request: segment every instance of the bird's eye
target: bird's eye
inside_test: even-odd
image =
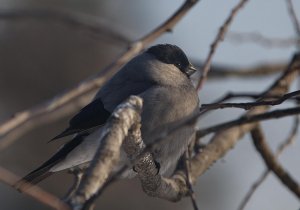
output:
[[[181,65],[182,64],[179,63],[175,64],[177,67],[181,67]]]

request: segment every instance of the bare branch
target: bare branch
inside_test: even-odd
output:
[[[120,177],[121,177],[121,176],[128,168],[127,164],[126,166],[125,164],[124,166],[115,172],[114,174],[110,175],[109,179],[104,183],[95,196],[96,197],[102,196],[101,195],[107,188],[108,187]]]
[[[229,32],[228,35],[228,40],[232,42],[239,43],[251,42],[251,43],[262,46],[263,47],[269,48],[273,47],[282,48],[293,47],[300,44],[300,39],[298,38],[274,38],[266,37],[261,34],[257,32],[243,33],[233,32]]]
[[[290,189],[291,193],[292,191],[296,197],[300,198],[300,187],[296,181],[286,172],[276,158],[272,153],[271,149],[269,148],[264,136],[263,132],[260,126],[258,126],[250,132],[255,146],[258,151],[264,160],[264,161],[268,168],[274,172],[274,173],[286,187]]]
[[[23,192],[23,193],[33,198],[37,201],[46,205],[53,209],[60,210],[70,210],[70,208],[56,196],[50,193],[45,191],[41,188],[37,186],[31,186],[33,187],[29,190]],[[14,188],[14,184],[21,178],[4,168],[0,166],[0,181]],[[30,185],[29,182],[28,185]]]
[[[258,188],[266,179],[270,173],[270,170],[268,169],[266,169],[260,176],[257,180],[257,181],[254,182],[250,189],[247,193],[245,197],[243,199],[238,208],[238,210],[243,210],[248,202],[249,202],[251,198],[254,193]]]
[[[271,119],[275,119],[289,116],[294,115],[300,114],[300,107],[295,107],[297,108],[280,109],[268,112],[262,114],[250,115],[246,115],[239,118],[238,119],[212,126],[208,128],[201,129],[197,131],[197,137],[200,138],[210,133],[215,132],[221,131],[232,127],[237,126],[243,125],[245,124],[258,122]]]
[[[195,193],[193,189],[190,173],[190,161],[191,155],[189,150],[188,148],[185,152],[184,158],[185,164],[186,177],[187,177],[186,183],[189,191],[189,193],[188,193],[191,199],[191,200],[194,210],[199,210],[199,208],[197,204]]]
[[[271,172],[270,169],[266,169],[261,175],[253,184],[245,196],[242,200],[238,208],[239,210],[243,210],[248,202],[249,202],[251,198],[254,193],[258,188],[266,179],[270,173]],[[275,154],[275,157],[278,158],[281,153],[290,145],[295,141],[297,133],[298,133],[299,125],[299,116],[300,115],[296,116],[293,125],[293,127],[290,134],[286,140],[279,146]]]
[[[132,163],[134,165],[134,169],[137,173],[139,179],[140,179],[144,192],[150,196],[158,197],[164,199],[172,201],[177,201],[187,193],[187,188],[185,180],[185,176],[180,176],[169,178],[162,177],[158,172],[152,153],[147,150],[145,150],[146,146],[143,142],[141,138],[140,125],[135,125],[132,129],[125,141],[123,145],[124,149]]]
[[[165,32],[169,30],[176,25],[180,19],[199,1],[197,0],[186,0],[184,4],[165,22],[154,30],[139,40],[131,44],[130,48],[111,64],[93,77],[82,82],[73,88],[57,96],[53,99],[17,114],[13,117],[0,125],[0,150],[5,148],[16,139],[30,130],[45,123],[59,119],[73,111],[74,111],[74,103],[85,104],[83,103],[79,103],[83,96],[88,94],[101,86],[110,77],[123,65],[140,52],[153,41]]]
[[[120,149],[124,139],[127,135],[129,130],[133,124],[140,122],[140,115],[142,107],[142,99],[138,97],[132,96],[130,98],[116,108],[112,115],[108,120],[103,129],[101,138],[99,141],[101,143],[87,171],[83,176],[82,180],[78,188],[70,198],[68,201],[73,208],[74,209],[81,209],[87,206],[91,205],[96,196],[98,191],[105,183],[110,175],[112,170],[116,165],[119,159],[120,153]]]
[[[271,106],[278,105],[286,101],[287,100],[292,98],[296,96],[300,96],[300,91],[298,90],[284,95],[276,100],[269,101],[271,100],[265,101],[252,102],[244,103],[220,103],[206,104],[202,104],[200,111],[207,110],[215,109],[232,108],[239,108],[243,109],[248,110],[256,106],[260,106],[271,105]]]
[[[290,134],[286,140],[279,146],[275,154],[276,158],[277,157],[289,146],[294,143],[295,140],[298,133],[300,121],[299,116],[300,118],[299,114],[298,116],[295,116],[295,121],[294,119],[293,127]]]
[[[296,15],[292,1],[293,0],[286,0],[287,5],[290,16],[293,23],[294,28],[296,33],[297,33],[298,37],[300,37],[300,23],[298,19],[297,20],[297,15]]]
[[[275,64],[264,64],[248,68],[239,68],[229,67],[218,65],[216,65],[212,64],[208,79],[210,80],[213,79],[224,79],[225,77],[232,78],[232,77],[249,79],[254,78],[267,76],[281,72],[286,68],[287,64],[279,63]],[[203,68],[203,65],[199,64],[199,62],[192,62],[197,64],[195,65],[201,69]]]
[[[253,129],[257,125],[254,123],[250,124],[246,124],[221,131],[215,134],[211,140],[201,152],[195,155],[191,160],[191,168],[190,175],[191,173],[192,182],[196,181],[197,177],[201,176],[212,164],[226,154],[245,134]],[[272,95],[282,95],[286,93],[290,85],[295,78],[298,74],[300,70],[300,55],[296,54],[293,58],[290,64],[286,70],[280,78],[276,80],[272,86],[267,90],[263,93],[262,99],[263,99]],[[265,112],[269,108],[266,106],[262,106],[260,107],[256,107],[247,113],[248,116]]]
[[[211,104],[216,104],[221,103],[228,100],[238,98],[247,98],[259,100],[262,96],[262,94],[260,93],[242,92],[230,92],[226,94],[219,99],[218,99],[214,102]],[[265,100],[275,99],[279,99],[283,96],[281,95],[268,95],[268,96],[263,99]],[[296,100],[294,101],[298,102],[298,97],[294,98],[290,98],[290,100]]]
[[[31,19],[37,21],[46,21],[50,22],[59,23],[69,27],[75,27],[80,30],[84,30],[90,33],[97,35],[101,35],[102,38],[104,33],[105,36],[113,38],[112,39],[121,41],[125,43],[129,43],[128,38],[122,35],[118,32],[113,30],[110,25],[104,20],[97,17],[97,22],[91,18],[87,18],[82,16],[78,14],[74,14],[68,11],[62,11],[47,9],[0,9],[0,19],[2,20],[11,21],[22,20],[22,21]]]
[[[208,72],[209,72],[212,60],[212,58],[220,42],[224,40],[225,35],[230,25],[234,18],[237,14],[240,9],[249,1],[247,0],[240,0],[238,4],[233,8],[230,14],[223,24],[220,28],[218,33],[214,41],[211,45],[210,51],[204,63],[204,67],[203,67],[201,76],[200,77],[197,86],[198,91],[200,89],[207,78]]]
[[[233,92],[235,93],[230,92],[228,93],[219,99],[218,99],[214,102],[211,104],[218,104],[231,99],[236,98],[245,98],[258,99],[262,97],[262,94],[260,93],[248,93],[238,92],[240,93]],[[202,110],[199,115],[199,118],[204,116],[204,115],[210,111],[212,110],[210,109],[204,109],[206,110]],[[265,98],[266,99],[270,99],[279,98],[282,96],[280,95],[268,95],[270,96]],[[200,111],[202,108],[203,107],[200,107]]]

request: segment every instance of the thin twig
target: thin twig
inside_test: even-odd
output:
[[[228,40],[237,43],[241,43],[250,42],[257,45],[268,48],[273,48],[275,47],[280,48],[284,48],[293,47],[300,44],[300,39],[298,38],[272,38],[266,37],[261,34],[257,32],[244,33],[230,32],[228,34]]]
[[[56,196],[50,193],[45,191],[41,188],[37,186],[31,186],[33,187],[29,190],[23,192],[23,193],[33,198],[37,201],[52,208],[52,209],[61,210],[70,210],[70,208]],[[17,180],[20,180],[20,177],[17,176],[11,172],[4,168],[0,166],[0,181],[12,187],[13,187]],[[30,185],[29,182],[28,185]]]
[[[74,14],[68,11],[47,9],[29,9],[0,9],[0,20],[11,21],[22,20],[22,21],[30,19],[37,21],[45,21],[57,23],[62,24],[69,27],[74,27],[77,29],[86,31],[93,34],[102,36],[105,35],[113,39],[121,41],[125,43],[129,43],[129,39],[118,32],[112,29],[110,24],[105,20],[98,17],[90,18],[85,17],[79,14]],[[96,21],[92,19],[98,19]]]
[[[192,182],[191,184],[190,167],[190,161],[189,161],[191,157],[191,155],[188,149],[187,149],[184,156],[185,168],[187,180],[186,179],[187,183],[187,186],[189,191],[189,195],[191,199],[191,200],[194,210],[199,210],[199,208],[197,204],[196,199],[195,193],[193,189]]]
[[[258,188],[266,179],[270,173],[271,172],[270,169],[266,169],[261,175],[253,184],[245,196],[242,200],[238,208],[238,210],[244,210],[244,207],[245,209],[247,203],[248,203],[255,192]],[[293,127],[289,135],[286,140],[282,142],[282,143],[277,149],[276,154],[275,152],[275,157],[278,158],[283,151],[290,145],[295,141],[299,128],[299,116],[296,116],[293,125]]]
[[[215,39],[211,45],[211,47],[208,55],[204,63],[204,68],[203,66],[201,77],[200,75],[199,81],[197,85],[197,90],[201,89],[206,79],[211,66],[212,58],[220,42],[223,41],[227,31],[230,25],[234,18],[237,14],[240,9],[249,1],[247,0],[240,0],[238,4],[233,8],[230,14],[223,24],[220,28],[218,33]]]
[[[300,115],[296,116],[294,121],[292,130],[286,141],[283,142],[278,148],[275,154],[276,157],[278,157],[286,148],[292,144],[293,144],[296,139],[297,134],[299,129],[300,119],[299,120],[299,116]]]
[[[274,173],[285,186],[292,192],[293,192],[296,197],[300,198],[300,187],[296,181],[286,172],[273,154],[266,141],[262,130],[260,126],[257,126],[256,128],[252,130],[251,135],[255,146],[259,153],[262,157],[267,167],[274,172]]]
[[[265,101],[252,102],[244,103],[218,103],[206,104],[202,104],[200,111],[215,109],[232,108],[239,108],[243,109],[248,110],[254,107],[259,106],[271,105],[270,106],[278,105],[286,101],[287,100],[292,98],[296,96],[300,96],[300,90],[292,92],[286,94],[279,98],[275,100]]]
[[[236,98],[245,98],[256,99],[262,98],[262,94],[260,93],[239,92],[229,92],[220,98],[216,100],[212,103],[210,104],[219,104],[225,101]],[[264,100],[274,99],[278,99],[282,97],[281,95],[269,95],[266,97],[264,97]],[[200,106],[201,113],[200,111],[199,117],[203,117],[207,112],[211,111],[211,109],[204,109],[201,107]],[[291,98],[288,100],[294,100],[297,102],[300,100],[297,96],[296,98]]]
[[[208,134],[213,132],[217,132],[223,130],[236,126],[238,126],[246,124],[258,122],[271,119],[275,119],[289,116],[294,115],[300,114],[300,106],[295,108],[280,109],[260,114],[259,114],[248,116],[243,116],[239,118],[238,119],[223,123],[218,124],[207,128],[201,129],[197,131],[197,137],[200,138]]]
[[[281,63],[277,63],[275,64],[262,64],[257,66],[246,68],[237,68],[226,66],[216,65],[212,64],[211,69],[209,73],[210,74],[208,78],[209,80],[216,79],[233,78],[231,77],[250,79],[257,79],[258,77],[262,77],[267,76],[281,72],[286,68],[287,64]],[[203,65],[199,64],[199,62],[193,62],[199,69],[203,69]]]
[[[270,170],[268,169],[267,168],[253,184],[243,199],[238,208],[238,210],[243,210],[246,206],[246,205],[250,200],[254,193],[258,188],[266,179],[270,173]]]
[[[291,19],[292,20],[295,31],[297,34],[299,38],[300,36],[300,23],[295,12],[294,7],[292,1],[293,0],[286,0],[287,6]]]
[[[84,96],[98,88],[123,65],[140,52],[147,46],[165,32],[169,30],[177,24],[181,19],[199,0],[186,0],[182,6],[166,21],[151,32],[139,40],[131,44],[130,48],[120,56],[112,63],[93,77],[82,82],[73,88],[53,98],[53,99],[17,114],[13,117],[0,125],[0,150],[5,148],[13,142],[13,141],[32,129],[51,121],[59,119],[75,110],[72,105],[76,102],[80,102],[81,96]]]
[[[231,99],[236,98],[248,98],[257,99],[262,97],[261,93],[257,94],[258,93],[241,93],[243,92],[235,93],[229,92],[220,98],[214,101],[212,104],[218,104]],[[202,117],[210,111],[212,111],[209,109],[204,109],[206,110],[202,110],[199,115],[199,118]],[[200,110],[203,109],[201,105]],[[281,96],[279,96],[274,97],[277,98]]]

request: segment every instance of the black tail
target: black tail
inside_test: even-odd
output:
[[[75,148],[84,140],[84,137],[88,134],[80,134],[82,135],[78,135],[73,139],[67,143],[55,154],[47,161],[44,163],[39,167],[33,171],[17,182],[14,186],[14,187],[20,191],[24,191],[25,190],[29,187],[35,184],[36,184],[46,178],[52,174],[54,173],[50,171],[52,167],[61,161]]]
[[[38,183],[43,180],[49,176],[53,174],[54,173],[49,171],[49,169],[54,165],[52,164],[45,167],[42,167],[43,165],[35,170],[31,172],[20,180],[14,184],[14,186],[18,191],[22,192],[26,190],[32,186]]]

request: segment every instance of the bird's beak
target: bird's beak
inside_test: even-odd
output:
[[[186,73],[189,77],[190,76],[197,71],[197,68],[190,63],[186,71]]]

